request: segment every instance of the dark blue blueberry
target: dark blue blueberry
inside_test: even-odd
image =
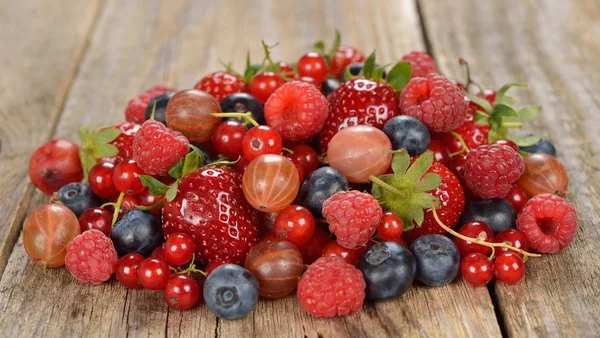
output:
[[[358,76],[359,74],[362,70],[364,66],[364,63],[351,63],[347,68],[352,76]],[[350,80],[350,78],[346,78],[346,73],[345,71],[341,80],[346,81]],[[387,75],[385,71],[384,71],[382,76],[384,80],[385,79]],[[380,66],[376,64],[376,68]]]
[[[456,277],[459,270],[460,258],[460,254],[454,242],[447,237],[439,234],[432,234],[423,236],[418,238],[411,244],[410,248],[416,260],[417,269],[416,272],[416,279],[428,286],[441,286],[449,283]]]
[[[245,113],[250,111],[254,120],[260,124],[265,124],[265,120],[263,107],[258,100],[251,95],[246,93],[234,93],[224,98],[220,103],[221,111],[224,112],[234,112]],[[246,127],[251,128],[254,126],[250,123],[246,122]],[[232,119],[236,120],[236,118],[225,118],[228,119]]]
[[[553,144],[548,139],[542,138],[537,142],[537,143],[531,146],[527,147],[520,147],[520,151],[521,150],[528,153],[545,153],[550,155],[554,157],[556,157],[556,150]]]
[[[428,128],[419,120],[411,116],[401,115],[391,119],[384,125],[383,130],[390,140],[394,150],[406,148],[410,156],[414,156],[422,154],[428,149],[430,142],[430,134]]]
[[[56,192],[57,200],[64,204],[67,207],[78,217],[87,209],[100,206],[102,202],[101,199],[92,192],[88,184],[76,182],[78,183],[70,183],[62,187]]]
[[[228,320],[242,318],[252,311],[258,300],[259,292],[259,285],[257,279],[247,270],[235,264],[225,264],[220,266],[210,273],[206,279],[204,286],[203,293],[206,304],[212,313],[219,318]]]
[[[339,80],[331,78],[327,78],[322,84],[322,92],[326,97],[332,94],[336,89],[340,87],[341,83]]]
[[[515,227],[514,226],[517,214],[511,204],[505,200],[500,198],[496,198],[492,199],[478,199],[467,202],[467,204],[461,218],[460,225],[473,221],[480,221],[486,223],[493,231],[496,234],[504,230]]]
[[[366,298],[370,300],[381,300],[396,297],[406,292],[413,282],[416,270],[416,260],[410,251],[400,244],[393,242],[383,242],[375,245],[362,255],[358,263],[358,268],[363,274],[366,284]]]
[[[144,119],[149,120],[152,114],[152,110],[156,102],[156,104],[154,119],[160,122],[166,125],[165,117],[165,113],[167,105],[169,101],[175,94],[175,92],[169,92],[153,97],[148,105],[145,110]]]
[[[164,236],[162,227],[162,223],[159,217],[151,212],[138,209],[132,209],[125,213],[114,225],[111,232],[110,237],[119,256],[120,257],[130,253],[138,253],[146,257],[150,256],[153,250],[162,244]]]
[[[336,169],[329,167],[323,167],[312,172],[302,185],[299,197],[302,205],[309,209],[316,218],[323,218],[322,212],[323,202],[337,192],[350,190],[347,179]]]

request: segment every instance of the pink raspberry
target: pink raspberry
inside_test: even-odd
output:
[[[560,197],[552,194],[540,194],[530,199],[518,216],[516,222],[518,230],[522,232],[526,239],[529,247],[541,253],[548,253],[553,254],[564,249],[573,241],[578,225],[576,212],[572,205]]]
[[[402,114],[412,116],[420,120],[431,130],[435,132],[446,132],[455,129],[464,123],[467,118],[467,103],[461,90],[447,78],[437,74],[429,74],[425,77],[417,77],[411,79],[401,93],[400,106]]]
[[[125,115],[126,121],[135,123],[140,124],[144,122],[144,118],[145,110],[151,99],[156,96],[161,95],[167,92],[174,91],[174,89],[169,87],[159,85],[147,90],[141,94],[137,97],[130,100],[125,110]]]
[[[300,301],[301,306],[312,315],[318,317],[324,317],[345,316],[359,311],[362,307],[364,301],[366,285],[362,273],[352,265],[347,263],[342,257],[322,257],[309,266],[299,282],[298,287],[297,295]]]
[[[117,253],[110,238],[100,231],[95,229],[90,229],[75,237],[68,245],[65,261],[66,266],[73,276],[82,281],[92,284],[97,285],[109,279],[113,273],[118,259]]]
[[[421,51],[412,51],[402,57],[401,61],[410,62],[411,66],[411,78],[418,77],[424,77],[431,73],[438,73],[436,65],[432,58],[425,52]]]
[[[470,151],[467,156],[465,166],[464,175],[466,183],[470,190],[478,196],[485,199],[494,198],[502,198],[508,193],[514,182],[516,182],[524,172],[524,162],[520,154],[509,146],[498,144],[493,144],[489,145],[482,145]]]
[[[133,143],[133,157],[137,163],[144,171],[147,175],[164,175],[168,173],[169,169],[188,153],[189,147],[189,141],[184,135],[177,131],[173,131],[160,122],[153,120],[147,120],[142,126],[135,136]]]
[[[377,201],[371,195],[357,191],[341,191],[332,196],[324,202],[322,211],[323,215],[329,223],[329,229],[336,235],[338,244],[349,249],[353,249],[366,243],[371,236],[375,233],[382,215],[382,209]]]

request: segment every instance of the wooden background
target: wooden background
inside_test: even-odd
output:
[[[0,336],[174,336],[231,337],[254,336],[297,337],[414,336],[487,337],[600,336],[600,225],[599,196],[600,102],[600,2],[552,0],[462,1],[438,0],[354,1],[349,0],[197,1],[117,0],[63,1],[37,0],[23,1],[0,0],[0,99],[0,256]],[[261,54],[260,39],[281,44],[274,51],[275,59],[294,61],[318,39],[331,40],[335,28],[343,32],[343,42],[360,48],[367,53],[376,48],[381,63],[394,62],[410,50],[427,50],[434,57],[442,74],[463,80],[463,71],[456,62],[460,56],[469,60],[477,79],[492,89],[512,80],[529,83],[529,88],[518,93],[525,102],[544,105],[543,116],[529,128],[553,140],[571,179],[568,198],[578,210],[580,225],[575,241],[566,252],[528,261],[526,278],[516,286],[493,285],[489,288],[472,288],[462,281],[438,288],[415,287],[398,299],[365,306],[363,311],[350,317],[327,320],[312,318],[300,309],[294,296],[275,301],[261,300],[252,314],[239,321],[217,320],[204,306],[188,312],[169,311],[158,292],[127,290],[114,281],[98,286],[89,286],[74,280],[66,269],[53,269],[45,274],[29,262],[20,239],[21,226],[28,212],[48,199],[32,187],[27,174],[27,165],[31,152],[46,141],[58,137],[77,139],[77,129],[81,124],[104,125],[120,123],[127,100],[155,84],[166,84],[181,89],[191,87],[203,74],[220,68],[219,61],[232,61],[241,68],[247,49],[258,59]]]

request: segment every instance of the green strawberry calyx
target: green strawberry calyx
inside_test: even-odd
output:
[[[350,67],[346,68],[344,76],[344,79],[363,78],[371,79],[378,82],[387,82],[398,94],[404,88],[411,78],[411,66],[409,62],[398,62],[392,66],[385,79],[383,77],[384,71],[391,65],[379,66],[376,65],[376,51],[373,51],[365,60],[363,68],[359,74],[355,76],[350,73]]]
[[[113,157],[118,155],[119,151],[117,147],[111,144],[109,144],[122,134],[120,129],[113,127],[102,127],[91,130],[88,125],[84,125],[79,130],[79,135],[81,143],[79,153],[85,179],[87,179],[88,174],[92,167],[97,164],[97,160],[103,157]]]
[[[403,228],[405,232],[413,229],[415,224],[420,227],[423,222],[424,218],[424,210],[431,208],[432,202],[438,207],[441,205],[439,199],[428,192],[438,188],[442,180],[440,175],[433,173],[427,173],[433,162],[433,154],[430,150],[424,153],[416,159],[412,165],[410,164],[411,160],[407,151],[403,149],[396,152],[393,157],[392,164],[392,169],[395,174],[389,174],[377,177],[371,175],[372,188],[371,193],[379,202],[383,209],[393,212],[400,217],[403,223]]]

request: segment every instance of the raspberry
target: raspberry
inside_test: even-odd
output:
[[[370,237],[374,234],[378,226],[383,212],[378,202],[371,195],[357,191],[339,191],[324,202],[322,211],[323,215],[329,223],[329,228],[337,237],[337,242],[342,246],[349,249],[353,249],[366,243]]]
[[[148,120],[142,126],[135,136],[133,144],[133,158],[146,174],[151,175],[164,175],[168,173],[169,169],[188,153],[189,147],[189,141],[184,135],[177,131],[173,131],[165,126],[160,122],[153,120]]]
[[[576,211],[570,204],[561,197],[551,194],[541,194],[534,197],[528,201],[523,209],[519,214],[516,222],[518,230],[522,232],[525,237],[530,248],[532,248],[541,253],[556,253],[564,249],[572,242],[578,227]]]
[[[411,66],[411,78],[418,77],[424,77],[431,73],[437,73],[436,65],[432,58],[425,52],[419,51],[412,51],[402,57],[401,61],[409,62]]]
[[[359,311],[362,307],[364,301],[366,284],[360,271],[340,257],[322,257],[309,266],[299,282],[297,294],[302,308],[309,312],[312,316],[323,317],[345,316]]]
[[[467,185],[472,192],[484,199],[495,198],[502,198],[508,193],[512,186],[524,172],[524,163],[522,157],[509,146],[497,144],[479,146],[468,153],[465,165],[464,177]]]
[[[125,110],[125,115],[126,121],[140,124],[144,122],[145,118],[144,119],[145,110],[151,99],[156,96],[161,95],[165,93],[170,91],[174,91],[174,89],[169,87],[163,86],[156,86],[152,88],[147,90],[141,94],[137,97],[130,100]]]
[[[97,285],[109,279],[115,270],[118,259],[117,253],[110,238],[100,231],[95,229],[91,229],[84,232],[73,239],[66,248],[67,252],[65,259],[66,266],[73,276],[82,281],[92,284]]]
[[[204,77],[195,85],[195,89],[200,90],[212,95],[216,100],[220,102],[226,97],[234,93],[242,92],[245,86],[245,82],[236,76],[222,71],[218,71],[210,74]]]
[[[437,74],[430,74],[425,77],[412,78],[401,92],[400,106],[402,114],[412,116],[420,120],[431,130],[435,132],[446,132],[455,129],[464,123],[467,118],[467,103],[461,90],[449,80],[442,76]]]
[[[308,139],[322,129],[328,116],[328,102],[321,92],[312,85],[305,82],[297,81],[293,81],[283,85],[272,94],[266,103],[264,108],[265,116],[268,125],[276,130],[284,140],[299,141]]]

